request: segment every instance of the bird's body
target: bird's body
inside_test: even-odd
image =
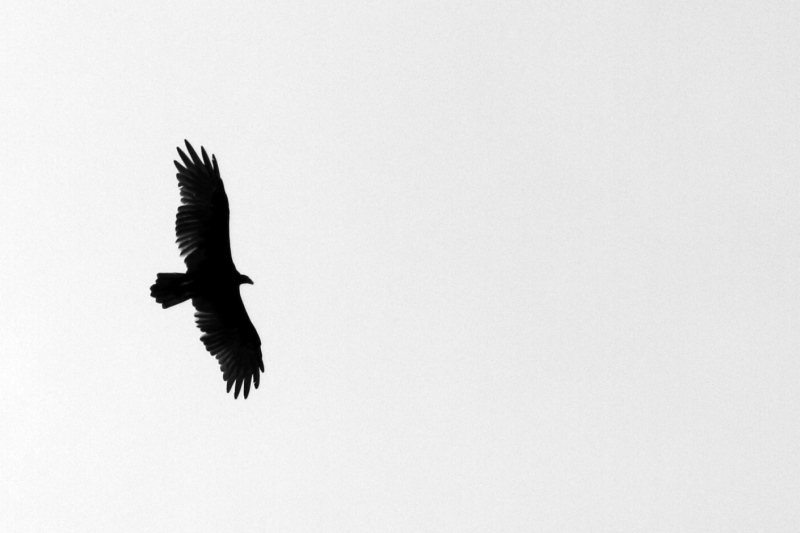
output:
[[[230,247],[228,202],[215,157],[210,160],[201,146],[202,160],[186,140],[189,157],[177,148],[184,165],[176,161],[182,204],[178,210],[176,225],[177,241],[187,266],[187,273],[159,273],[150,294],[164,309],[191,299],[196,311],[195,315],[197,324],[204,334],[201,338],[208,351],[218,359],[229,392],[235,383],[234,397],[238,398],[240,390],[244,385],[244,398],[248,397],[251,381],[258,389],[260,374],[264,370],[259,337],[245,309],[240,293],[241,283],[253,283],[248,277],[240,274],[233,264]]]

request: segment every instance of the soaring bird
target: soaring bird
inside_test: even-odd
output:
[[[177,242],[187,268],[187,273],[158,273],[156,283],[151,286],[151,295],[165,309],[191,299],[195,309],[196,324],[203,333],[201,340],[207,349],[219,362],[229,392],[235,383],[234,397],[237,398],[244,383],[244,398],[248,398],[251,382],[258,388],[260,375],[264,370],[260,338],[245,309],[240,293],[240,284],[254,284],[249,277],[238,272],[232,260],[229,231],[229,205],[216,159],[213,153],[210,162],[205,149],[201,147],[202,160],[189,142],[185,141],[189,157],[178,147],[178,153],[183,164],[175,161],[182,205],[178,209],[176,224]]]

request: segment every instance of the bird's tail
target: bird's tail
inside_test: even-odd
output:
[[[192,280],[189,275],[181,273],[158,273],[156,283],[151,286],[151,295],[164,309],[181,303],[189,299],[193,296],[192,285]]]

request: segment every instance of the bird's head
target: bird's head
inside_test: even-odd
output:
[[[248,276],[241,274],[239,274],[239,284],[254,284],[254,283]]]

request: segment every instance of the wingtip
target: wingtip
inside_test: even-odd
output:
[[[252,376],[251,375],[247,375],[244,381],[244,399],[247,399],[248,395],[249,395]]]
[[[186,142],[186,146],[192,161],[196,166],[200,166],[203,164],[202,163],[197,153],[191,144],[188,141],[184,141]]]
[[[204,165],[209,168],[213,167],[209,159],[206,151],[204,147],[201,146],[201,153]]]

